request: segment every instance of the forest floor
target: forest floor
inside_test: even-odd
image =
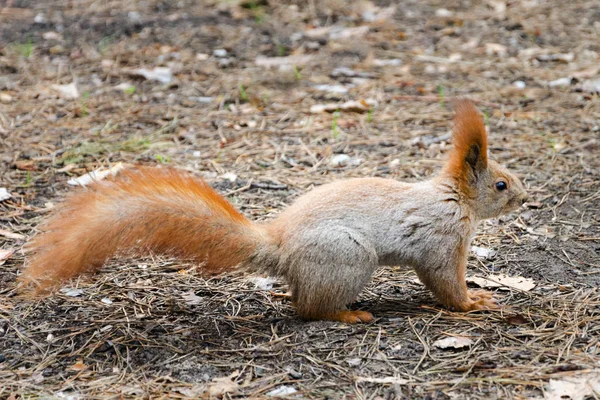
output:
[[[597,1],[488,1],[460,2],[407,0],[402,2],[288,1],[53,1],[11,0],[0,2],[0,199],[0,312],[0,398],[58,397],[62,399],[244,397],[340,398],[361,399],[400,398],[460,399],[598,397],[600,373],[600,95],[600,6]],[[381,268],[353,306],[373,312],[376,322],[359,325],[301,321],[285,298],[286,283],[239,273],[204,278],[190,265],[159,257],[113,261],[94,277],[79,279],[48,298],[29,300],[17,296],[15,281],[24,263],[22,247],[38,225],[73,188],[67,181],[93,170],[110,168],[118,163],[178,167],[203,177],[252,220],[270,219],[311,187],[342,178],[375,176],[414,182],[429,178],[441,168],[448,150],[452,115],[451,99],[468,96],[476,102],[489,126],[490,154],[521,177],[533,198],[526,210],[482,223],[473,243],[468,275],[498,279],[498,273],[519,278],[517,283],[493,289],[504,310],[461,314],[441,308],[409,269]],[[439,343],[439,339],[457,337],[456,349]]]

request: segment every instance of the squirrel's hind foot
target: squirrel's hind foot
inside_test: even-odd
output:
[[[374,322],[374,317],[370,312],[358,310],[343,310],[341,311],[333,312],[323,316],[322,320],[323,319],[346,323],[350,324]]]

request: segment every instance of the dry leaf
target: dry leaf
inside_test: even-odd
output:
[[[9,94],[5,92],[0,92],[0,102],[5,104],[9,104],[10,103],[13,101],[13,97]]]
[[[182,297],[188,305],[197,305],[202,303],[204,298],[197,296],[193,291],[189,291],[182,295]]]
[[[257,288],[264,290],[269,290],[273,288],[273,283],[277,282],[277,280],[273,278],[269,277],[254,277],[249,279],[251,280],[250,281],[255,284]]]
[[[316,85],[313,87],[317,90],[333,93],[343,94],[347,93],[349,89],[346,87],[342,85],[341,85],[319,84],[321,85]]]
[[[483,288],[498,288],[501,290],[510,290],[507,288],[514,288],[525,291],[529,291],[534,288],[536,284],[533,279],[516,276],[514,277],[508,276],[504,274],[500,274],[496,275],[490,275],[486,278],[476,276],[467,278],[467,282],[472,282]]]
[[[342,104],[319,104],[313,105],[310,109],[310,113],[320,113],[325,112],[332,113],[337,111],[356,112],[362,113],[368,111],[372,108],[377,106],[377,101],[370,99],[362,99],[358,101],[349,101]]]
[[[14,163],[15,167],[20,170],[31,171],[35,171],[38,169],[35,160],[19,160]]]
[[[297,56],[277,57],[257,57],[255,60],[255,65],[267,68],[271,67],[290,66],[297,66],[304,65],[310,62],[314,57],[311,55],[301,55]]]
[[[433,346],[442,349],[461,349],[472,346],[473,340],[469,338],[465,337],[455,336],[451,336],[453,337],[448,337],[438,340],[433,343]]]
[[[60,289],[60,292],[70,297],[77,297],[83,294],[84,292],[83,290],[74,288],[67,288],[69,287]]]
[[[0,249],[0,265],[3,265],[5,262],[7,260],[11,257],[14,252],[14,250],[6,250]]]
[[[476,246],[472,246],[471,249],[477,256],[483,258],[488,259],[492,258],[497,254],[494,250]]]
[[[386,377],[382,378],[368,377],[356,377],[355,380],[357,383],[364,382],[368,383],[389,384],[406,385],[411,382],[406,379],[398,377]]]
[[[600,79],[592,79],[590,80],[586,80],[582,82],[581,86],[581,90],[584,92],[592,93],[593,94],[600,93]]]
[[[8,199],[12,196],[11,195],[6,188],[0,188],[0,201],[3,201]]]
[[[583,400],[587,398],[597,398],[600,394],[600,371],[593,371],[586,374],[579,374],[576,376],[566,377],[562,379],[551,379],[546,387],[545,396],[545,400]]]
[[[163,67],[157,67],[150,70],[150,69],[143,68],[127,71],[130,75],[135,76],[140,76],[148,80],[157,81],[164,84],[167,84],[171,82],[173,78],[172,72],[169,68]]]
[[[175,387],[171,390],[190,398],[200,398],[202,393],[204,392],[204,388],[202,386],[194,385],[190,387]]]
[[[1,236],[12,239],[18,240],[22,240],[26,238],[24,235],[19,234],[12,232],[6,230],[0,229],[0,236]]]
[[[70,179],[67,183],[74,186],[85,186],[93,182],[99,181],[104,179],[110,175],[115,176],[119,171],[125,167],[121,162],[119,162],[110,168],[105,170],[99,169],[91,172],[87,174],[81,176],[77,178]]]
[[[65,85],[61,85],[53,84],[51,87],[54,91],[58,93],[59,97],[70,100],[79,98],[80,96],[78,89],[74,81],[72,83]]]
[[[272,396],[281,397],[288,396],[293,394],[297,392],[295,388],[291,386],[284,385],[266,393],[267,396],[274,397]]]
[[[89,367],[83,363],[83,360],[78,360],[76,363],[69,367],[70,370],[77,371],[82,371],[87,369]]]
[[[223,377],[215,378],[209,383],[206,391],[210,397],[222,396],[227,393],[233,394],[237,394],[239,391],[239,384],[232,380],[239,375],[239,371],[234,371],[231,375],[227,377]]]

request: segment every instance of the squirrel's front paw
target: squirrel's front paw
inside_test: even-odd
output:
[[[469,311],[478,310],[495,309],[499,309],[500,307],[496,302],[493,297],[493,293],[483,290],[470,290],[468,293],[469,298],[472,302],[469,307]]]

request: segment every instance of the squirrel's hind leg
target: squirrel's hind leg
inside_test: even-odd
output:
[[[346,310],[347,304],[353,302],[363,288],[369,281],[378,264],[377,257],[374,247],[358,233],[345,229],[337,229],[333,228],[326,231],[327,238],[319,237],[323,232],[315,232],[312,242],[298,248],[288,259],[293,260],[286,275],[292,292],[293,302],[300,317],[312,320],[330,320],[347,323],[371,322],[374,318],[370,312],[357,310]]]

